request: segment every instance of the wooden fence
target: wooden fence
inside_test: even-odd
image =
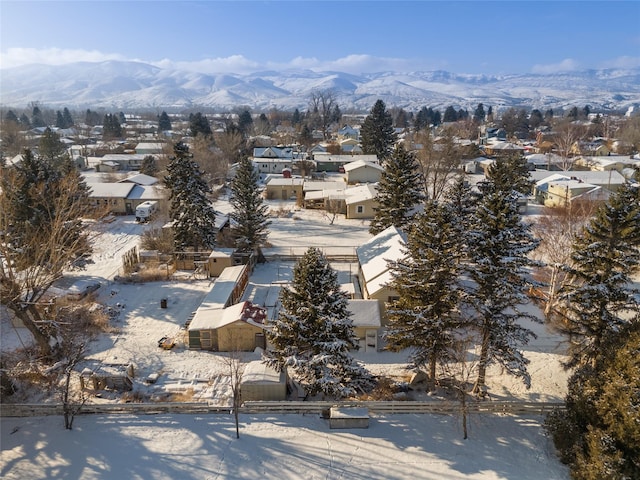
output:
[[[348,407],[367,408],[371,413],[382,414],[455,414],[461,412],[461,405],[456,402],[375,401],[351,402],[334,402],[322,401],[314,402],[296,401],[286,402],[252,401],[245,402],[241,408],[241,413],[252,414],[270,413],[277,414],[321,414],[332,407]],[[213,414],[230,413],[232,407],[192,402],[194,403],[135,403],[113,404],[84,404],[79,415],[92,414],[131,414],[136,415],[159,414]],[[505,414],[522,415],[540,415],[548,413],[555,409],[564,409],[564,404],[559,402],[507,402],[485,401],[469,401],[466,406],[469,413]],[[62,415],[63,411],[61,404],[1,404],[0,409],[0,417],[20,417]]]

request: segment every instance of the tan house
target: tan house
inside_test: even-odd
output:
[[[388,265],[388,261],[395,261],[404,257],[403,246],[406,241],[405,234],[396,227],[390,226],[356,249],[359,267],[358,276],[362,291],[363,299],[377,299],[380,305],[384,323],[386,309],[385,304],[398,298],[397,292],[388,285],[392,279],[391,272]]]
[[[379,302],[375,300],[355,299],[348,300],[348,311],[352,313],[351,318],[355,334],[359,340],[359,351],[364,352],[376,352],[379,348],[378,338],[382,324],[380,308]]]
[[[376,197],[377,193],[377,189],[375,185],[368,184],[345,189],[346,219],[372,219],[375,215],[375,209],[379,204]]]
[[[211,310],[205,315],[193,318],[188,327],[190,349],[199,349],[225,352],[244,351],[253,351],[256,347],[265,348],[266,311],[263,307],[255,305],[248,301],[244,301],[224,308]]]
[[[299,178],[287,178],[271,177],[266,184],[265,195],[267,199],[282,200],[286,200],[302,198],[304,181]]]
[[[358,160],[348,163],[343,166],[345,173],[347,184],[368,183],[377,183],[380,179],[384,170],[378,163],[362,160]]]

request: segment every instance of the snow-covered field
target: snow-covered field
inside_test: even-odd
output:
[[[537,479],[568,478],[567,471],[557,460],[541,426],[542,417],[524,417],[472,415],[469,440],[463,441],[458,417],[442,415],[398,415],[373,417],[369,430],[330,431],[325,420],[312,416],[241,415],[241,440],[235,440],[232,416],[163,415],[159,416],[78,416],[73,432],[63,431],[60,418],[2,418],[0,478],[260,478],[391,479],[428,478]],[[121,254],[138,243],[141,230],[151,227],[136,224],[131,217],[120,217],[111,223],[99,225],[105,232],[96,240],[94,258],[84,271],[72,272],[65,283],[99,279],[103,286],[98,290],[99,300],[120,313],[113,322],[120,332],[102,336],[91,344],[87,366],[95,366],[106,359],[134,363],[136,371],[135,389],[149,398],[159,398],[171,392],[190,392],[194,398],[228,406],[230,400],[225,365],[215,353],[186,350],[181,342],[169,352],[158,348],[157,340],[166,334],[181,339],[181,325],[198,306],[211,285],[210,281],[188,277],[136,285],[112,282],[121,267]],[[494,368],[488,379],[490,400],[563,401],[568,373],[562,369],[562,344],[540,324],[531,326],[540,336],[524,349],[531,361],[532,389]],[[337,218],[332,226],[322,212],[297,210],[287,217],[272,218],[269,240],[274,247],[342,246],[355,247],[369,239],[368,224]],[[373,373],[399,377],[406,376],[404,352],[356,353]],[[270,263],[257,265],[246,295],[251,296],[260,285],[290,275],[293,263]],[[2,323],[2,349],[9,349],[29,340],[25,329],[12,329],[4,319]],[[353,264],[335,264],[341,279],[355,273]],[[146,385],[143,380],[151,373],[161,374],[156,385]],[[258,353],[246,353],[245,360],[260,358]],[[161,298],[168,298],[167,309],[160,308]],[[106,397],[91,401],[111,401]]]

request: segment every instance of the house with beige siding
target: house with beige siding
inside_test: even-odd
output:
[[[358,160],[348,163],[343,166],[345,173],[346,180],[348,184],[369,183],[377,183],[380,179],[384,170],[384,168],[376,162],[372,162],[365,160]]]
[[[364,299],[374,299],[379,302],[384,322],[386,318],[386,303],[398,299],[398,293],[389,286],[392,279],[391,271],[388,265],[388,261],[396,261],[404,257],[403,249],[407,236],[396,227],[390,226],[356,249],[356,253],[358,260],[358,277]]]

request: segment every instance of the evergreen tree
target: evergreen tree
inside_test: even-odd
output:
[[[142,163],[140,167],[140,173],[151,176],[155,176],[158,172],[158,168],[156,158],[152,155],[148,155],[143,158]]]
[[[506,194],[497,190],[485,194],[477,205],[470,229],[465,236],[467,246],[464,267],[468,279],[463,296],[463,303],[468,309],[465,313],[469,318],[469,326],[477,331],[480,350],[478,358],[478,374],[474,391],[480,394],[485,386],[487,367],[495,362],[501,364],[508,373],[522,378],[527,386],[531,383],[526,367],[529,362],[518,348],[536,336],[533,332],[521,326],[520,321],[524,319],[539,321],[536,316],[521,310],[519,306],[529,302],[525,290],[532,284],[529,268],[536,264],[526,256],[537,247],[538,241],[530,234],[530,226],[522,221],[517,208],[517,193]]]
[[[448,106],[445,110],[443,120],[444,123],[456,122],[458,119],[458,114],[454,107],[452,106]]]
[[[174,241],[174,246],[177,251],[182,251],[192,247],[195,252],[203,247],[209,249],[215,245],[217,231],[215,224],[215,211],[207,195],[211,193],[211,189],[202,177],[202,173],[198,164],[190,153],[187,145],[180,142],[174,146],[174,156],[167,167],[167,174],[165,178],[165,184],[169,191],[170,208],[169,215],[173,221]]]
[[[243,136],[248,137],[252,131],[253,125],[253,118],[251,114],[248,110],[244,110],[238,117],[238,127]]]
[[[190,114],[189,119],[189,126],[191,133],[192,137],[197,137],[198,135],[207,136],[211,135],[212,132],[209,121],[200,111],[194,114]]]
[[[259,174],[253,167],[253,162],[246,156],[240,163],[231,187],[232,193],[230,202],[233,208],[231,218],[236,223],[232,228],[232,234],[237,248],[244,252],[257,252],[266,241],[268,234],[268,206],[263,203],[263,199],[258,186]]]
[[[640,188],[625,183],[606,203],[599,206],[593,219],[575,239],[572,255],[572,264],[568,269],[570,280],[560,291],[561,309],[560,330],[569,335],[571,357],[568,365],[573,366],[593,363],[602,352],[607,337],[630,326],[631,318],[637,318],[639,309],[638,292],[632,286],[630,278],[640,267]]]
[[[389,263],[392,273],[391,287],[398,292],[399,299],[391,303],[388,312],[389,323],[387,337],[391,350],[411,349],[409,368],[420,370],[428,366],[430,380],[435,383],[437,363],[449,360],[455,341],[455,332],[459,322],[459,290],[457,286],[460,253],[458,232],[456,228],[452,208],[433,202],[427,202],[424,213],[418,214],[408,232],[404,259]]]
[[[483,103],[479,103],[474,112],[473,119],[477,122],[482,122],[485,120],[486,114],[485,112]]]
[[[85,114],[85,121],[86,125],[91,126],[95,126],[100,124],[100,116],[98,112],[90,111],[92,110],[88,109],[87,110]]]
[[[70,112],[68,108],[66,107],[65,107],[62,114],[63,118],[64,126],[63,128],[71,128],[74,124],[74,122]]]
[[[393,125],[391,114],[386,110],[386,106],[382,100],[377,100],[369,114],[365,119],[360,130],[362,151],[366,154],[375,154],[381,162],[390,156],[397,138]]]
[[[273,348],[266,353],[266,363],[278,370],[289,368],[305,387],[307,394],[312,395],[319,393],[333,397],[347,397],[372,388],[374,383],[371,375],[366,369],[355,361],[349,351],[358,347],[358,339],[354,333],[351,315],[347,308],[347,296],[340,289],[336,274],[318,248],[310,248],[294,267],[292,285],[282,289],[280,294],[281,308],[270,332],[266,333]]]
[[[370,225],[369,232],[374,236],[392,225],[401,228],[411,221],[415,208],[423,199],[422,179],[418,171],[417,161],[412,153],[407,151],[402,143],[395,147],[394,153],[383,163],[384,169],[379,182],[376,199],[379,205],[374,208],[375,213]]]
[[[172,125],[169,117],[166,111],[162,111],[158,119],[158,130],[161,132],[168,131],[172,130]]]
[[[301,122],[301,115],[298,109],[296,108],[293,113],[291,122],[294,127],[300,124]]]
[[[34,128],[45,127],[46,125],[41,109],[37,106],[34,106],[32,110],[31,125]]]
[[[450,186],[445,193],[444,199],[451,213],[452,223],[453,228],[457,231],[457,235],[460,251],[466,251],[467,238],[467,234],[471,228],[476,207],[476,199],[473,194],[471,187],[464,175],[459,175]]]
[[[50,162],[53,162],[62,158],[66,151],[66,147],[62,142],[58,134],[47,127],[40,138],[38,151],[40,156]]]
[[[505,157],[498,157],[490,166],[487,171],[487,179],[491,187],[508,195],[512,190],[516,192],[521,196],[529,196],[532,192],[533,183],[526,158],[517,154],[513,154]]]
[[[29,118],[26,114],[27,113],[22,113],[20,117],[20,124],[26,128],[31,128],[31,122]]]
[[[56,114],[56,121],[55,125],[56,127],[61,129],[65,128],[64,123],[64,119],[61,111],[57,109]]]
[[[568,392],[565,401],[566,409],[554,412],[546,419],[546,428],[551,434],[562,461],[570,466],[571,477],[577,480],[624,479],[640,478],[640,425],[638,421],[640,407],[640,318],[638,318],[633,329],[609,338],[594,364],[586,364],[578,368],[570,378]]]
[[[21,123],[13,110],[8,110],[5,116],[5,121],[10,122],[17,124]]]
[[[103,121],[103,138],[108,139],[122,138],[122,128],[120,123],[116,115],[112,114],[105,114]]]

